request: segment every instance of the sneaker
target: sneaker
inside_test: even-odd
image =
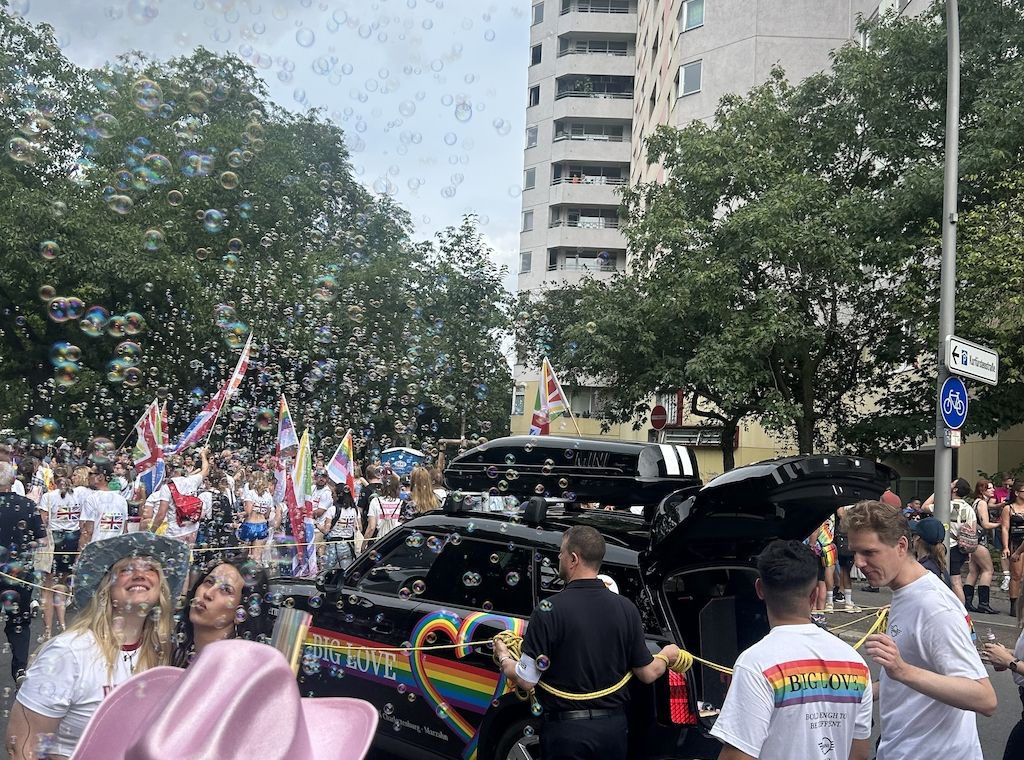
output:
[[[839,603],[843,602],[845,597],[842,588],[836,587],[833,591],[833,601]]]
[[[1010,578],[1009,576],[1004,576],[1000,585],[1000,589],[1005,592],[1009,590]]]
[[[39,601],[33,598],[30,603],[30,612],[33,617],[37,617],[40,606]]]
[[[853,603],[844,604],[844,611],[848,613],[860,613],[863,611],[862,608]]]
[[[833,600],[829,599],[825,604],[823,612],[826,613],[834,613],[834,605]]]
[[[868,585],[862,586],[860,590],[864,592],[879,593],[879,588]]]
[[[26,678],[26,669],[19,669],[15,674],[15,683],[18,688],[23,683]]]

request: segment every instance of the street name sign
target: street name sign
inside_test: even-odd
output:
[[[950,373],[969,378],[990,385],[998,385],[998,367],[999,357],[996,351],[956,336],[951,335],[946,337],[945,363]]]

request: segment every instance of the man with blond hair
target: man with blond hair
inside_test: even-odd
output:
[[[989,716],[996,712],[997,698],[975,646],[973,626],[965,608],[949,588],[917,561],[911,547],[909,524],[900,509],[879,501],[862,501],[845,511],[849,543],[856,565],[873,586],[888,586],[893,593],[886,631],[868,637],[863,651],[881,666],[880,680],[874,685],[879,703],[881,737],[876,760],[900,760],[932,756],[972,760],[983,760],[974,712]]]

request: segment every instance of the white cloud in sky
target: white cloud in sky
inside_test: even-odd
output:
[[[198,46],[236,54],[255,66],[267,83],[274,101],[293,111],[321,108],[345,130],[357,178],[373,191],[390,193],[413,215],[417,237],[425,238],[446,225],[457,224],[464,213],[476,213],[500,263],[510,266],[509,286],[513,285],[517,255],[529,29],[528,0],[496,3],[458,0],[81,0],[12,0],[11,9],[33,21],[51,24],[66,55],[80,65],[99,66],[132,49],[157,60],[187,53]]]

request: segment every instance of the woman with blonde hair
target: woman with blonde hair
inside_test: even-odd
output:
[[[435,510],[440,507],[440,502],[433,488],[433,481],[430,471],[421,466],[415,466],[410,477],[410,497],[409,501],[415,514],[421,514]]]
[[[74,601],[81,611],[68,630],[44,644],[32,662],[19,689],[8,726],[7,747],[11,760],[27,760],[38,757],[69,758],[89,719],[108,693],[135,674],[170,662],[174,600],[181,591],[188,568],[188,548],[183,542],[149,533],[131,533],[91,543],[81,553],[74,577]]]
[[[69,468],[60,465],[54,470],[56,489],[43,494],[39,504],[39,512],[48,535],[48,551],[37,551],[34,559],[43,573],[41,600],[44,624],[43,639],[50,639],[55,611],[60,632],[65,630],[65,594],[67,590],[67,581],[77,556],[81,534],[80,521],[82,504],[71,481]]]
[[[276,514],[273,493],[269,486],[268,479],[265,473],[257,471],[251,474],[246,485],[243,489],[242,498],[244,510],[244,521],[239,528],[237,535],[240,542],[250,545],[250,558],[257,561],[261,559],[264,547],[272,529],[276,530],[277,525],[272,523]]]

